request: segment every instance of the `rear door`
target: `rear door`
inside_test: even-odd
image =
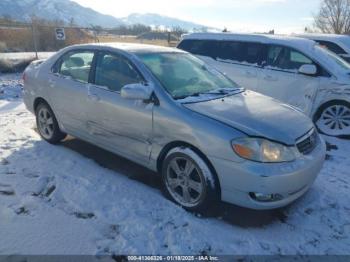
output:
[[[312,110],[313,102],[320,84],[320,78],[321,70],[318,65],[305,55],[298,51],[289,47],[277,45],[268,45],[266,48],[266,61],[259,77],[258,86],[256,91],[277,99],[283,102],[294,106],[300,109],[306,114],[310,114]],[[314,76],[309,76],[301,74],[298,71],[300,67],[305,64],[314,64],[319,70],[318,74]]]
[[[74,134],[79,134],[84,133],[85,127],[87,107],[87,83],[88,85],[90,75],[92,62],[94,57],[94,51],[84,50],[77,50],[66,53],[58,60],[53,69],[53,73],[49,77],[50,92],[49,93],[52,106],[57,116],[66,129]]]
[[[152,127],[153,103],[136,100],[129,100],[121,97],[120,91],[122,87],[128,84],[140,83],[144,83],[144,79],[132,62],[121,54],[108,52],[99,52],[96,61],[94,78],[88,88],[88,102],[87,129],[92,140],[97,142],[117,153],[139,162],[143,162],[148,161],[151,152],[152,140]]]

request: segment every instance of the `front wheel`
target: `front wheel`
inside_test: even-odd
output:
[[[209,211],[209,207],[213,207],[217,201],[217,186],[213,175],[205,161],[197,154],[189,148],[183,147],[179,147],[170,151],[167,155],[163,164],[162,173],[163,184],[165,193],[171,200],[189,211],[195,211],[200,212],[205,211]]]
[[[338,137],[350,136],[350,103],[343,101],[332,101],[322,106],[318,112],[316,116],[316,120],[315,122],[320,132],[326,135]]]
[[[38,131],[41,137],[48,142],[52,144],[56,144],[62,140],[66,137],[66,134],[60,131],[58,123],[56,118],[51,108],[45,103],[41,103],[37,106],[36,111],[36,120]]]

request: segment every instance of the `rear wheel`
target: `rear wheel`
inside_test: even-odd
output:
[[[339,137],[350,136],[350,103],[343,101],[333,101],[328,103],[327,103],[321,107],[316,116],[316,124],[320,132],[326,135]]]
[[[56,144],[58,143],[66,137],[66,134],[60,131],[57,120],[53,112],[49,106],[45,103],[41,103],[37,106],[36,111],[36,120],[38,131],[41,137],[48,142],[52,144]]]
[[[210,207],[216,204],[217,200],[217,190],[214,177],[208,166],[201,157],[189,148],[182,147],[178,147],[169,152],[165,159],[162,170],[162,175],[165,194],[173,201],[187,210],[200,212],[204,211],[208,211]]]

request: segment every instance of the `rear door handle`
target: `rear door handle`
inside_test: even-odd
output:
[[[91,101],[96,101],[94,102],[100,101],[100,97],[98,95],[94,94],[89,94],[88,97]]]
[[[273,81],[277,81],[278,80],[277,77],[276,77],[269,75],[265,75],[264,78],[266,80]]]
[[[245,71],[245,75],[248,77],[256,77],[257,76],[256,73],[249,71]]]
[[[49,86],[53,88],[55,85],[56,81],[51,79],[48,80]]]

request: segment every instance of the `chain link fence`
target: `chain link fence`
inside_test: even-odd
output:
[[[118,32],[128,31],[124,28],[114,29],[108,29],[94,26],[88,27],[69,26],[47,21],[34,20],[30,23],[26,23],[11,21],[0,21],[0,72],[11,72],[21,70],[31,61],[38,59],[44,59],[50,56],[55,52],[66,46],[85,43],[106,42],[143,43],[175,47],[179,39],[179,34],[162,31],[151,31],[149,27],[139,25],[133,27],[133,33],[140,32],[138,35],[118,34]],[[141,33],[143,29],[149,29],[144,31],[146,32]]]

